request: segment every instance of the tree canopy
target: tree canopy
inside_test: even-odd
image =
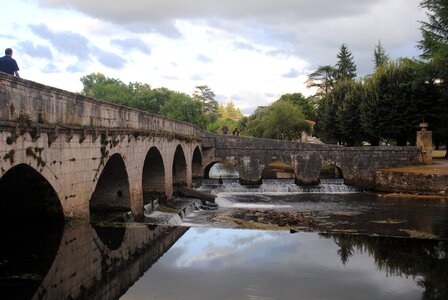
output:
[[[438,113],[435,119],[432,127],[434,140],[436,144],[443,143],[448,147],[448,56],[448,2],[445,0],[425,0],[421,2],[421,7],[427,9],[428,22],[422,22],[421,28],[423,39],[419,42],[419,46],[423,51],[422,57],[427,63],[426,71],[435,82],[440,91],[437,105]],[[448,158],[448,151],[445,157]]]
[[[271,106],[265,107],[259,107],[252,116],[247,119],[247,125],[245,126],[244,133],[255,137],[269,138],[283,140],[300,140],[302,131],[303,132],[311,133],[311,126],[305,119],[305,117],[299,107],[288,101],[276,101]]]
[[[195,100],[189,95],[170,90],[164,87],[160,88],[152,89],[150,85],[136,82],[131,82],[125,85],[121,80],[107,77],[101,73],[94,73],[81,77],[83,88],[81,94],[91,97],[112,102],[152,113],[161,115],[195,124],[205,129],[210,122],[209,116],[203,114],[203,105],[201,101]]]
[[[219,115],[218,110],[218,104],[219,104],[215,98],[215,94],[207,85],[204,85],[200,86],[196,86],[194,91],[193,94],[193,98],[199,100],[203,105],[203,110],[205,114],[209,117],[212,122],[214,122],[218,119]]]
[[[330,65],[326,65],[324,66],[319,66],[317,70],[308,75],[308,79],[306,82],[307,88],[313,88],[311,87],[317,88],[316,95],[320,97],[324,97],[329,94],[333,85],[335,81],[336,73],[336,68]]]

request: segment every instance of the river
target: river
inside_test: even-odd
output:
[[[139,223],[106,222],[88,223],[73,222],[62,228],[40,228],[13,226],[2,229],[2,245],[0,252],[0,299],[448,299],[448,205],[443,199],[389,198],[373,193],[367,193],[345,186],[339,181],[328,181],[312,189],[296,187],[291,180],[266,180],[260,187],[242,187],[233,179],[224,179],[223,185],[217,184],[216,178],[202,183],[201,189],[212,190],[217,194],[218,210],[199,210],[186,217],[179,226]]]

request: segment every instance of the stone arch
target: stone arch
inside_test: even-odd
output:
[[[181,145],[178,145],[176,148],[173,159],[172,169],[172,173],[173,185],[176,186],[186,186],[187,184],[187,164],[185,156],[183,149]]]
[[[332,162],[328,163],[324,162],[319,173],[319,180],[322,179],[342,179],[344,178],[342,170],[338,165],[338,164]]]
[[[48,180],[36,170],[27,164],[18,164],[7,171],[0,179],[0,220],[2,244],[2,275],[9,274],[6,278],[7,284],[2,284],[2,293],[4,299],[17,299],[15,298],[31,299],[41,283],[44,276],[50,269],[57,254],[64,227],[64,212],[59,198],[55,190]],[[33,274],[33,278],[25,278],[22,274]],[[5,283],[4,277],[1,283]],[[16,278],[12,282],[10,278]]]
[[[143,203],[146,204],[157,198],[159,198],[166,194],[165,177],[165,167],[162,155],[161,154],[157,147],[153,146],[155,147],[151,147],[146,156],[144,161],[142,179],[143,199]]]
[[[204,170],[204,178],[219,178],[219,177],[216,173],[215,175],[214,169],[218,168],[219,169],[227,169],[228,176],[222,176],[222,178],[239,178],[239,171],[237,167],[237,166],[230,162],[225,160],[220,160],[222,161],[216,161],[212,162],[205,167]],[[211,176],[209,175],[212,174]]]
[[[90,200],[90,212],[111,211],[129,211],[131,207],[129,182],[128,175],[124,161],[120,154],[116,153],[111,156],[107,162],[100,176]]]
[[[26,164],[18,164],[7,171],[0,180],[0,193],[2,200],[0,204],[2,216],[1,217],[1,222],[7,222],[11,221],[15,223],[19,220],[21,223],[29,221],[31,224],[42,223],[56,224],[55,223],[64,224],[64,214],[61,202],[54,188],[45,177],[41,175],[38,171]],[[11,218],[15,220],[8,220]]]
[[[264,169],[262,173],[262,179],[294,179],[296,178],[296,174],[293,167],[289,164],[277,158],[273,157],[269,162]]]
[[[202,178],[202,154],[199,147],[196,147],[194,150],[192,160],[192,175],[193,179],[200,178]]]

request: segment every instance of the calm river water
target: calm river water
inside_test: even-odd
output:
[[[138,223],[71,223],[58,230],[51,228],[3,228],[0,251],[0,299],[288,299],[448,299],[448,203],[439,199],[389,199],[338,187],[322,186],[312,191],[299,191],[288,181],[273,181],[249,190],[229,181],[222,186],[216,185],[219,190],[217,202],[220,206],[219,211],[199,211],[188,217],[183,226],[168,226]],[[218,228],[220,223],[208,224],[207,220],[219,213],[236,213],[245,215],[254,210],[299,212],[314,222],[303,230],[293,231],[254,230],[230,228]]]

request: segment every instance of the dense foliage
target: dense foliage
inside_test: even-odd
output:
[[[436,79],[436,83],[440,90],[440,95],[438,99],[437,108],[438,113],[434,121],[433,132],[434,141],[436,145],[443,144],[448,146],[448,1],[444,0],[425,0],[421,2],[421,6],[427,10],[428,22],[422,22],[421,30],[423,37],[419,44],[420,47],[423,51],[423,57],[427,65],[426,72],[429,73],[432,79]],[[447,156],[448,159],[448,151]]]
[[[375,146],[381,143],[403,145],[415,143],[415,133],[419,128],[419,122],[428,121],[436,144],[448,144],[448,45],[448,2],[444,0],[426,0],[421,3],[422,7],[428,9],[428,22],[422,22],[423,40],[418,44],[423,51],[423,61],[401,58],[391,62],[381,43],[377,44],[373,52],[374,73],[362,79],[355,79],[356,68],[353,62],[353,58],[346,45],[342,45],[337,56],[338,60],[334,67],[330,66],[320,67],[309,75],[308,86],[317,88],[316,95],[319,99],[317,123],[315,128],[319,137],[326,142],[337,143],[350,146],[363,144],[365,141]]]
[[[149,84],[136,83],[138,82],[126,84],[118,79],[109,78],[100,73],[94,73],[84,76],[80,79],[83,84],[82,94],[88,96],[99,99],[116,103],[148,112],[192,123],[205,129],[211,122],[209,114],[204,114],[203,102],[193,98],[187,94],[181,93],[164,88],[160,88],[152,89]]]
[[[267,107],[259,107],[247,120],[243,120],[246,124],[242,126],[245,134],[257,137],[285,140],[300,140],[302,132],[311,133],[311,126],[306,120],[304,115],[298,105],[296,105],[289,101],[279,100]]]

